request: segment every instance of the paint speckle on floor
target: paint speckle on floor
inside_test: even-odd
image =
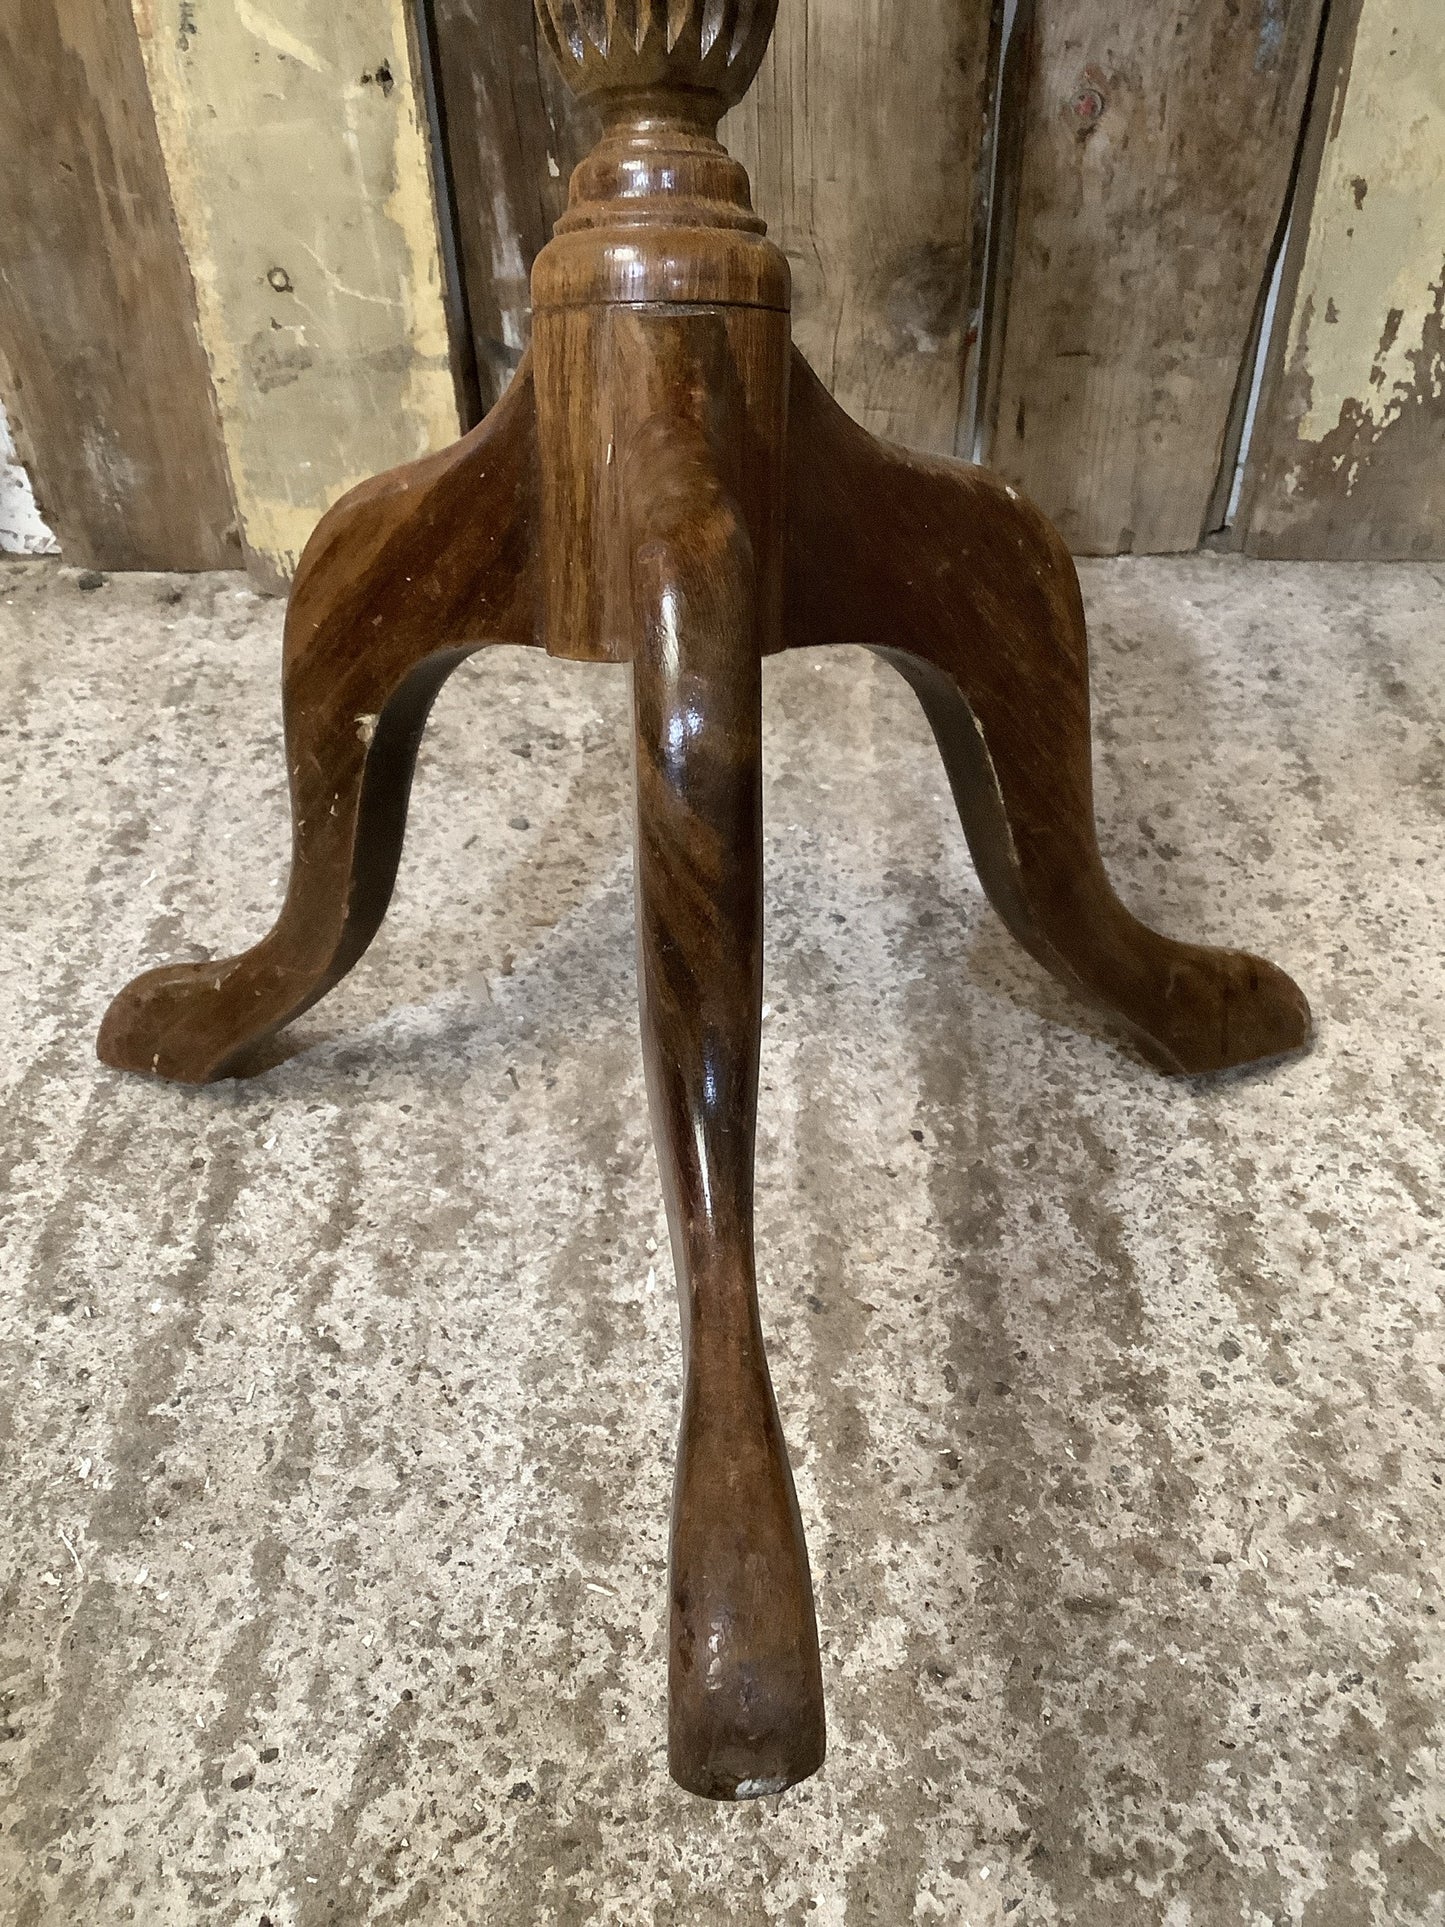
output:
[[[1099,804],[1106,858],[1131,904],[1176,934],[1246,943],[1291,969],[1314,1001],[1319,1042],[1306,1059],[1212,1081],[1159,1079],[1013,945],[979,893],[926,727],[902,681],[862,654],[783,658],[766,667],[768,937],[758,1194],[763,1309],[818,1587],[832,1751],[814,1782],[733,1808],[690,1800],[665,1775],[665,1557],[680,1350],[635,1029],[626,674],[495,650],[457,674],[428,735],[395,909],[370,955],[253,1082],[182,1091],[103,1070],[92,1041],[108,996],[144,965],[234,950],[265,930],[283,892],[288,835],[278,696],[280,609],[231,577],[114,577],[95,595],[54,564],[0,564],[0,861],[7,911],[0,947],[0,1919],[19,1927],[377,1927],[544,1923],[1208,1927],[1432,1927],[1445,1920],[1442,1796],[1442,1090],[1445,779],[1444,571],[1190,559],[1084,565],[1094,635]]]

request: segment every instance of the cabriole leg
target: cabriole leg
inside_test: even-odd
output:
[[[1310,1009],[1298,987],[1277,966],[1249,953],[1177,941],[1146,926],[1119,899],[1102,864],[1094,826],[1087,640],[1076,572],[1060,537],[1036,509],[995,477],[961,463],[927,459],[878,443],[846,417],[795,353],[790,430],[785,619],[790,645],[854,643],[872,647],[896,666],[919,695],[943,755],[980,881],[1011,932],[1052,975],[1120,1020],[1148,1060],[1169,1073],[1211,1072],[1297,1050],[1310,1038]]]
[[[231,960],[155,968],[124,988],[107,1011],[96,1047],[102,1060],[117,1068],[200,1084],[242,1071],[251,1051],[330,990],[364,953],[386,913],[400,857],[415,757],[433,698],[451,670],[483,641],[537,642],[539,623],[535,578],[535,415],[529,370],[523,369],[503,401],[471,435],[441,454],[370,481],[339,502],[320,523],[301,560],[287,613],[282,695],[293,820],[292,864],[286,899],[274,929],[250,950]]]
[[[647,424],[630,447],[624,476],[636,634],[634,667],[639,981],[649,1092],[683,1314],[685,1383],[671,1541],[670,1770],[687,1790],[721,1800],[776,1793],[817,1770],[826,1747],[819,1655],[806,1546],[760,1330],[753,1252],[754,1148],[762,1000],[761,683],[753,544],[720,482],[707,438],[693,419],[662,416]]]

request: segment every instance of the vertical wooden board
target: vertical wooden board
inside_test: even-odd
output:
[[[342,8],[323,0],[133,0],[178,216],[197,282],[202,335],[210,361],[243,534],[257,573],[278,583],[290,575],[315,521],[342,492],[370,475],[446,444],[458,430],[424,107],[416,82],[406,0],[356,0]]]
[[[1445,28],[1438,0],[1364,0],[1323,73],[1309,178],[1303,179],[1275,343],[1251,445],[1241,515],[1244,547],[1256,555],[1286,558],[1445,558]]]
[[[1293,167],[1319,30],[1321,0],[1168,0],[1135,8],[1113,0],[1036,0],[997,410],[987,458],[1050,513],[1076,553],[1171,552],[1198,546],[1222,456],[1231,403]]]
[[[104,0],[6,0],[0,15],[0,249],[0,342],[13,384],[9,397],[24,422],[39,494],[69,562],[107,569],[227,567],[240,564],[230,492],[206,363],[197,337],[194,294],[174,217],[130,14]]]
[[[576,103],[539,38],[534,0],[433,0],[436,53],[468,308],[483,402],[488,407],[499,398],[529,341],[531,329],[530,277],[532,264],[565,207],[570,174],[597,136],[596,116]]]
[[[754,89],[724,122],[723,137],[752,174],[755,202],[793,269],[795,338],[821,378],[860,425],[919,450],[952,453],[958,443],[983,237],[982,159],[989,122],[994,36],[992,0],[783,0],[774,39]]]

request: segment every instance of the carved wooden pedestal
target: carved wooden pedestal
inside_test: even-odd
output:
[[[683,1787],[719,1799],[775,1792],[816,1771],[824,1756],[824,1706],[807,1552],[759,1326],[753,1255],[753,1162],[761,1013],[760,672],[764,653],[857,642],[878,650],[914,685],[935,730],[983,886],[1011,930],[1046,968],[1116,1017],[1149,1060],[1167,1072],[1206,1072],[1300,1048],[1310,1031],[1307,1003],[1288,977],[1257,957],[1174,942],[1139,924],[1111,889],[1093,833],[1087,645],[1075,573],[1058,535],[1034,508],[985,472],[879,445],[844,416],[790,346],[788,268],[751,211],[746,175],[713,138],[720,115],[750,84],[771,30],[777,0],[538,0],[544,30],[573,85],[600,105],[606,133],[573,179],[570,210],[534,269],[535,345],[499,407],[456,447],[359,487],[321,521],[302,559],[288,609],[283,686],[295,837],[289,891],[275,929],[238,959],[149,971],[120,994],[105,1018],[98,1049],[109,1065],[193,1083],[244,1073],[250,1049],[324,995],[361,956],[384,916],[399,858],[414,756],[432,699],[455,664],[489,641],[538,645],[559,656],[632,665],[636,743],[639,984],[653,1122],[685,1312],[686,1369],[671,1558],[670,1766]]]

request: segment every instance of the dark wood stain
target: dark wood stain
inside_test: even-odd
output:
[[[295,836],[291,886],[276,929],[239,959],[153,970],[121,992],[103,1022],[99,1054],[116,1067],[193,1083],[244,1072],[257,1045],[328,989],[361,955],[384,914],[400,849],[413,756],[432,695],[455,662],[485,640],[544,645],[557,655],[631,664],[636,762],[639,993],[650,1102],[684,1313],[685,1381],[671,1544],[669,1762],[680,1785],[718,1800],[775,1793],[818,1770],[826,1744],[820,1658],[806,1546],[759,1321],[754,1260],[754,1150],[762,999],[761,658],[771,648],[859,643],[881,649],[915,687],[934,726],[984,886],[1011,930],[1059,978],[1115,1015],[1151,1060],[1170,1071],[1209,1071],[1298,1048],[1309,1037],[1309,1008],[1289,978],[1257,957],[1172,942],[1130,916],[1102,871],[1092,818],[1087,648],[1077,578],[1061,539],[1043,516],[997,477],[882,445],[849,420],[790,346],[789,269],[750,208],[746,174],[713,138],[720,115],[749,82],[774,20],[772,0],[724,0],[716,37],[701,32],[716,0],[649,13],[637,39],[615,38],[565,0],[538,0],[569,83],[599,104],[605,134],[574,178],[568,210],[535,267],[533,354],[488,420],[449,452],[364,485],[329,513],[303,556],[286,621],[285,703]]]
[[[795,362],[789,444],[788,554],[784,622],[791,645],[852,643],[876,648],[915,688],[938,740],[981,883],[1012,934],[1058,979],[1120,1021],[1147,1060],[1171,1074],[1214,1071],[1300,1048],[1310,1035],[1309,1006],[1288,977],[1258,957],[1172,941],[1141,924],[1119,900],[1101,863],[1094,826],[1087,638],[1076,572],[1061,535],[1033,505],[988,471],[923,458],[876,443],[846,418],[803,364]]]
[[[415,754],[431,703],[449,672],[482,642],[540,643],[540,600],[534,550],[538,522],[535,432],[530,373],[525,367],[499,407],[455,447],[362,485],[323,517],[305,550],[290,594],[284,640],[283,693],[293,824],[292,876],[278,924],[258,945],[235,960],[154,970],[135,981],[110,1008],[98,1048],[104,1061],[189,1083],[242,1074],[259,1046],[326,993],[364,954],[389,904],[400,854]]]

